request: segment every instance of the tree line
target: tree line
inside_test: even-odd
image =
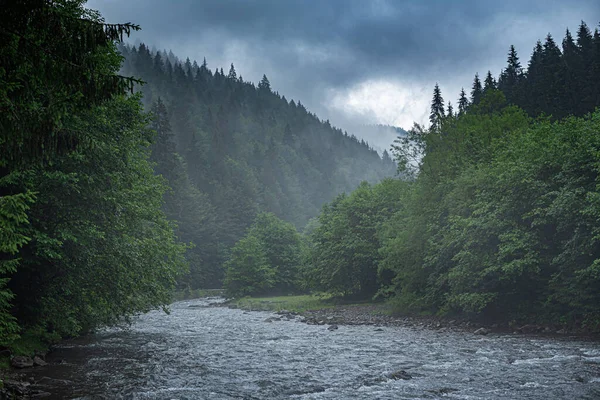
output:
[[[73,336],[106,324],[113,324],[137,313],[168,304],[176,277],[186,269],[185,246],[178,241],[173,230],[174,226],[161,209],[167,186],[154,172],[149,156],[154,134],[149,128],[150,116],[144,112],[139,96],[130,95],[139,80],[118,74],[122,59],[114,45],[139,27],[132,24],[105,24],[98,13],[84,9],[79,1],[4,1],[0,20],[0,347],[11,346],[21,338],[52,339]]]
[[[548,35],[544,45],[537,43],[527,70],[521,68],[513,46],[510,50],[507,67],[496,82],[490,73],[482,86],[477,76],[470,100],[462,90],[457,110],[445,105],[438,84],[434,89],[429,127],[415,125],[406,136],[399,137],[392,149],[404,178],[389,179],[373,185],[365,183],[348,195],[340,195],[324,206],[320,214],[306,229],[302,244],[301,288],[340,296],[389,299],[398,311],[463,316],[501,321],[536,322],[583,326],[596,331],[600,330],[600,188],[598,184],[600,165],[600,74],[600,40],[597,29],[593,35],[582,22],[575,45],[568,31],[561,52]]]

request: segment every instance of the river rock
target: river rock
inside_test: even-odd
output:
[[[522,333],[535,333],[540,331],[541,329],[542,328],[537,325],[529,324],[527,324],[517,329],[517,330]]]
[[[34,366],[34,362],[31,357],[27,356],[16,356],[12,358],[11,362],[11,366],[15,368],[21,368],[19,369],[32,367]]]
[[[473,334],[480,335],[487,335],[489,332],[489,330],[483,327],[482,327],[473,332],[475,333]]]
[[[398,370],[389,375],[390,380],[391,379],[398,380],[408,380],[412,379],[412,376],[410,374],[403,370]]]
[[[45,362],[41,357],[37,356],[35,356],[33,359],[33,364],[36,366],[46,366],[47,364],[46,360]]]
[[[339,328],[338,325],[330,325],[327,329],[330,331],[337,330]]]
[[[15,395],[15,394],[19,396],[24,396],[29,393],[29,389],[30,385],[29,382],[11,380],[7,379],[2,382],[4,387],[10,394]],[[9,397],[12,398],[14,397]]]

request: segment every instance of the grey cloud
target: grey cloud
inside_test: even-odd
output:
[[[448,89],[447,99],[456,97],[461,86],[468,87],[476,70],[482,75],[490,68],[496,75],[503,65],[509,45],[514,43],[525,65],[536,40],[551,32],[560,39],[568,25],[574,31],[582,18],[593,28],[600,19],[600,4],[595,0],[558,1],[554,0],[457,1],[439,0],[422,1],[402,0],[176,0],[170,1],[148,0],[94,0],[87,3],[90,8],[99,9],[109,22],[132,21],[141,24],[143,31],[135,37],[159,48],[170,47],[178,56],[201,60],[206,55],[210,65],[228,68],[230,61],[236,63],[236,68],[246,79],[257,80],[266,72],[274,87],[288,98],[299,99],[324,119],[335,113],[322,104],[326,90],[349,87],[366,79],[400,78],[432,87],[436,81]]]

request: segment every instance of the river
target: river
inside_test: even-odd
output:
[[[592,341],[512,335],[479,336],[465,333],[399,327],[343,326],[330,332],[326,326],[308,325],[297,320],[264,322],[273,313],[253,312],[210,306],[214,299],[199,299],[174,303],[169,314],[157,311],[138,316],[129,329],[108,329],[89,337],[62,343],[48,357],[49,365],[28,372],[37,381],[35,386],[51,393],[50,399],[385,399],[600,399],[600,343]],[[412,379],[389,380],[390,373],[403,369]]]

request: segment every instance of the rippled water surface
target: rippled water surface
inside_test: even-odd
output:
[[[69,342],[56,349],[48,359],[54,364],[35,370],[37,382],[55,398],[106,399],[439,399],[600,399],[600,344],[593,342],[517,336],[484,336],[394,327],[352,326],[340,326],[338,330],[328,331],[326,326],[308,325],[295,321],[264,322],[272,313],[248,312],[220,307],[207,307],[212,300],[202,299],[174,303],[171,314],[152,312],[139,317],[129,330],[108,330],[89,338]],[[391,380],[386,377],[397,370],[404,370],[414,377],[409,380]]]

